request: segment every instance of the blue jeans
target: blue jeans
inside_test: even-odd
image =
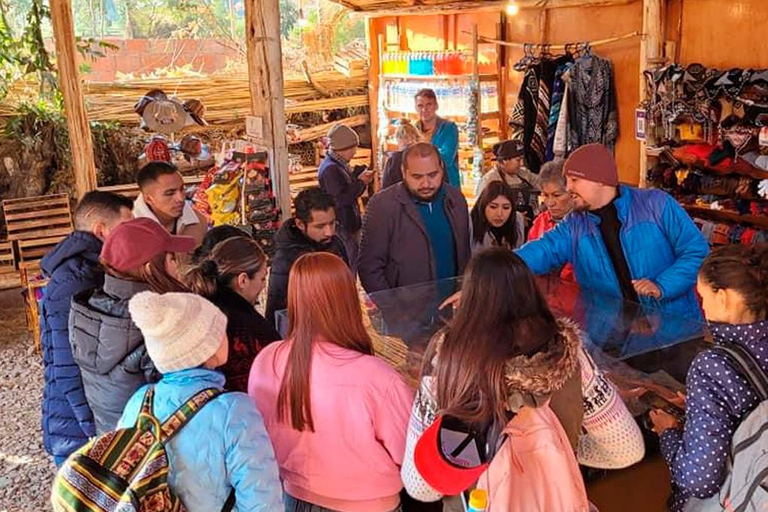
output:
[[[295,498],[286,493],[284,493],[285,512],[339,512],[332,509],[326,508],[303,501]],[[401,506],[399,506],[391,512],[401,512],[402,510]]]

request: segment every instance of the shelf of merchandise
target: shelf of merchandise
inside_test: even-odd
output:
[[[460,75],[418,75],[395,73],[384,74],[382,68],[384,48],[383,44],[379,45],[378,64],[379,62],[378,77],[380,88],[383,84],[401,81],[425,82],[434,81],[455,81],[466,82],[477,87],[476,93],[466,98],[467,111],[469,111],[471,98],[475,98],[477,115],[476,119],[472,119],[467,115],[453,116],[443,115],[444,118],[462,123],[468,122],[471,127],[467,132],[464,141],[459,144],[460,159],[474,162],[470,167],[475,181],[482,173],[482,162],[478,163],[473,157],[476,150],[481,150],[485,154],[489,148],[489,144],[497,142],[502,129],[501,124],[502,115],[500,111],[490,112],[483,112],[481,108],[481,83],[496,82],[498,94],[502,91],[500,82],[503,77],[497,73],[480,73],[478,28],[475,24],[472,31],[472,38],[471,57],[468,63],[473,72]],[[416,118],[416,113],[391,110],[381,103],[378,108],[378,116],[381,121],[395,117]],[[384,151],[388,145],[386,141],[388,136],[384,135],[384,142],[379,145],[377,161],[382,164]],[[497,126],[484,128],[492,128],[490,133],[486,133],[483,128],[486,121],[497,121]],[[464,191],[475,188],[471,182],[463,185]]]
[[[700,206],[690,205],[683,205],[683,208],[692,216],[699,216],[710,220],[749,224],[764,230],[768,230],[768,217],[748,215],[740,215],[738,212],[726,210],[714,210]]]
[[[473,78],[473,74],[457,75],[422,75],[400,74],[384,74],[380,76],[380,80],[392,80],[425,81],[438,81],[442,80],[449,81],[468,81]],[[500,77],[496,74],[480,74],[477,79],[481,82],[497,82]]]

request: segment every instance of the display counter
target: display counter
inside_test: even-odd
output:
[[[597,364],[617,386],[633,412],[639,414],[648,409],[649,398],[674,399],[675,393],[684,389],[685,375],[695,355],[706,347],[704,322],[699,311],[692,311],[688,314],[666,311],[663,302],[640,304],[628,302],[616,297],[601,296],[583,292],[574,284],[554,276],[537,277],[541,289],[556,316],[570,318],[581,327],[585,346]],[[449,321],[453,312],[451,306],[440,311],[439,306],[449,297],[460,289],[460,277],[383,291],[368,295],[361,291],[365,325],[373,341],[376,354],[391,364],[415,388],[419,380],[424,353],[433,335]],[[286,326],[285,312],[280,312],[281,326]]]

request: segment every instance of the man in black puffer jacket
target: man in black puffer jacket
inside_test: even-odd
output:
[[[265,318],[277,326],[275,313],[287,307],[288,277],[293,264],[301,255],[313,252],[328,252],[338,255],[349,264],[344,242],[336,232],[337,225],[334,199],[316,186],[305,190],[298,194],[294,202],[296,216],[284,222],[274,239],[276,251],[272,261],[268,289],[268,295]]]

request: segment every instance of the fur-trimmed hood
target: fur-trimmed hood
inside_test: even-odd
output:
[[[559,343],[550,343],[550,350],[537,353],[531,357],[521,356],[510,359],[506,364],[506,380],[510,393],[515,391],[536,396],[548,396],[562,387],[578,367],[581,342],[578,326],[572,321],[567,319],[558,319],[559,332],[558,337],[563,341],[564,350],[557,350]]]

